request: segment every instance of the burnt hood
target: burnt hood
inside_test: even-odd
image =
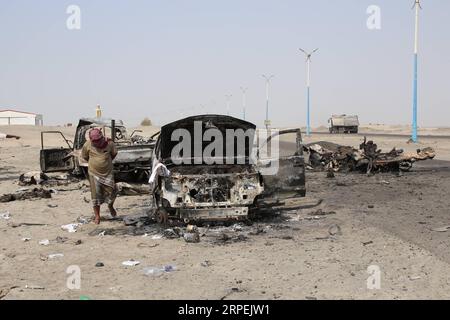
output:
[[[161,128],[160,139],[160,147],[162,160],[170,162],[171,153],[173,148],[180,143],[180,140],[172,141],[172,135],[175,130],[179,129],[183,129],[189,132],[191,139],[191,155],[194,155],[194,137],[198,138],[199,133],[194,131],[199,130],[201,122],[202,151],[212,141],[203,141],[204,133],[209,129],[216,129],[220,131],[224,139],[224,154],[226,154],[226,134],[228,129],[237,130],[242,130],[248,133],[245,140],[245,154],[238,154],[237,148],[235,148],[235,155],[238,157],[250,157],[252,150],[256,125],[247,121],[229,116],[221,115],[198,115],[185,118],[165,125]]]

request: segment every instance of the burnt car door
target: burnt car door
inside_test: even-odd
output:
[[[65,137],[62,132],[58,131],[42,131],[41,134],[41,140],[40,163],[41,171],[45,173],[71,171],[75,169],[75,164],[73,154],[73,149],[72,142]],[[55,147],[50,147],[46,148],[44,145],[44,135],[52,134],[61,135],[67,146],[57,148]]]
[[[267,139],[261,139],[261,135],[258,133],[258,166],[264,181],[264,192],[259,201],[259,205],[275,206],[284,204],[289,199],[293,199],[305,197],[306,193],[305,182],[305,164],[303,155],[301,129],[287,129],[285,130],[275,130],[267,135]],[[270,150],[267,152],[261,152],[266,148]]]

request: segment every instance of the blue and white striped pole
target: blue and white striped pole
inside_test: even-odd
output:
[[[415,7],[416,11],[415,16],[415,32],[414,55],[414,69],[413,92],[413,113],[412,132],[412,136],[411,138],[414,143],[418,143],[418,135],[417,131],[418,127],[417,120],[418,96],[418,39],[419,17],[419,9],[421,8],[419,0],[415,0]]]
[[[310,84],[311,80],[310,71],[310,64],[311,60],[309,56],[307,59],[307,132],[306,132],[309,137],[311,133],[310,120]]]

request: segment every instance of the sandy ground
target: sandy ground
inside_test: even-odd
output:
[[[187,243],[182,239],[152,239],[152,235],[162,232],[157,225],[148,225],[144,229],[134,226],[126,227],[122,221],[103,221],[99,227],[89,224],[81,226],[75,234],[60,229],[62,225],[76,222],[78,217],[91,216],[91,205],[82,199],[90,199],[86,183],[82,181],[59,187],[51,199],[27,200],[0,204],[0,213],[10,212],[10,220],[0,219],[0,295],[5,299],[78,299],[82,296],[98,299],[423,299],[450,299],[449,272],[450,254],[448,248],[450,232],[437,232],[430,229],[450,225],[448,214],[450,179],[450,140],[424,138],[418,146],[407,144],[407,138],[376,137],[376,141],[383,150],[397,147],[409,150],[427,146],[435,147],[438,160],[416,165],[414,171],[403,175],[383,174],[370,177],[360,174],[337,174],[335,179],[327,179],[322,172],[307,172],[307,190],[309,198],[324,199],[319,207],[304,209],[255,221],[252,226],[238,226],[223,228],[232,237],[231,241],[222,242],[203,237],[198,244]],[[0,128],[0,132],[21,135],[22,140],[0,140],[0,195],[18,190],[18,176],[22,173],[39,169],[40,128]],[[122,197],[117,199],[118,213],[122,216],[146,214],[149,196]],[[358,136],[340,136],[318,135],[305,138],[306,142],[323,140],[358,146],[362,138]],[[67,268],[75,265],[81,269],[81,288],[73,291],[67,287]],[[377,266],[381,272],[380,288],[372,290],[367,287],[368,266]],[[157,277],[142,274],[145,267],[174,265],[177,270]],[[124,267],[121,262],[132,259],[140,261],[136,267]],[[75,128],[60,128],[70,138]],[[33,223],[45,225],[13,227],[21,223]],[[49,259],[47,255],[61,253],[63,257]],[[38,244],[43,239],[51,240],[48,246]],[[329,215],[317,216],[318,208]],[[96,267],[96,262],[102,262],[105,267]],[[48,143],[58,145],[56,138]],[[64,242],[55,240],[65,236]],[[32,238],[27,243],[22,238]],[[97,235],[106,230],[104,236]]]

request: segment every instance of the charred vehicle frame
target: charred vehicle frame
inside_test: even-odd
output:
[[[185,220],[183,222],[229,220],[245,220],[260,208],[276,207],[283,204],[285,200],[305,196],[305,172],[300,129],[293,129],[269,132],[263,141],[255,140],[256,126],[249,122],[228,116],[218,115],[199,115],[176,121],[162,127],[152,157],[152,167],[154,171],[165,169],[166,173],[159,174],[154,173],[156,177],[152,184],[152,195],[155,208],[154,213],[158,222],[163,223],[170,219]],[[201,157],[190,157],[196,152],[189,153],[190,163],[175,163],[172,151],[180,141],[172,139],[174,131],[180,128],[186,130],[192,137],[201,139],[207,129],[213,129],[225,136],[230,130],[253,133],[246,135],[245,146],[232,157],[228,155],[220,161],[212,164]],[[297,141],[289,146],[293,153],[285,157],[262,157],[259,151],[264,144],[269,144],[277,136],[294,133]],[[230,147],[230,140],[219,148],[237,151],[236,141],[233,136]],[[271,165],[277,165],[277,174],[264,174],[264,168]],[[202,153],[212,142],[212,138],[201,141]],[[193,132],[200,121],[200,134]],[[250,161],[253,154],[256,154],[256,161]],[[189,147],[195,151],[195,142]],[[235,161],[230,162],[230,157]]]
[[[100,128],[106,136],[110,137],[115,143],[119,152],[114,162],[114,170],[117,179],[127,181],[144,181],[149,178],[150,166],[150,159],[155,143],[154,139],[142,139],[134,134],[140,130],[136,130],[129,136],[123,122],[119,120],[94,118],[96,119],[85,118],[80,120],[76,129],[74,142],[67,139],[61,131],[45,131],[41,132],[41,142],[40,161],[41,171],[45,173],[70,171],[73,175],[85,175],[87,171],[87,163],[80,156],[81,150],[85,142],[88,131],[93,128]],[[57,134],[61,135],[66,144],[66,147],[55,148],[51,147],[45,148],[45,136],[49,134]]]

